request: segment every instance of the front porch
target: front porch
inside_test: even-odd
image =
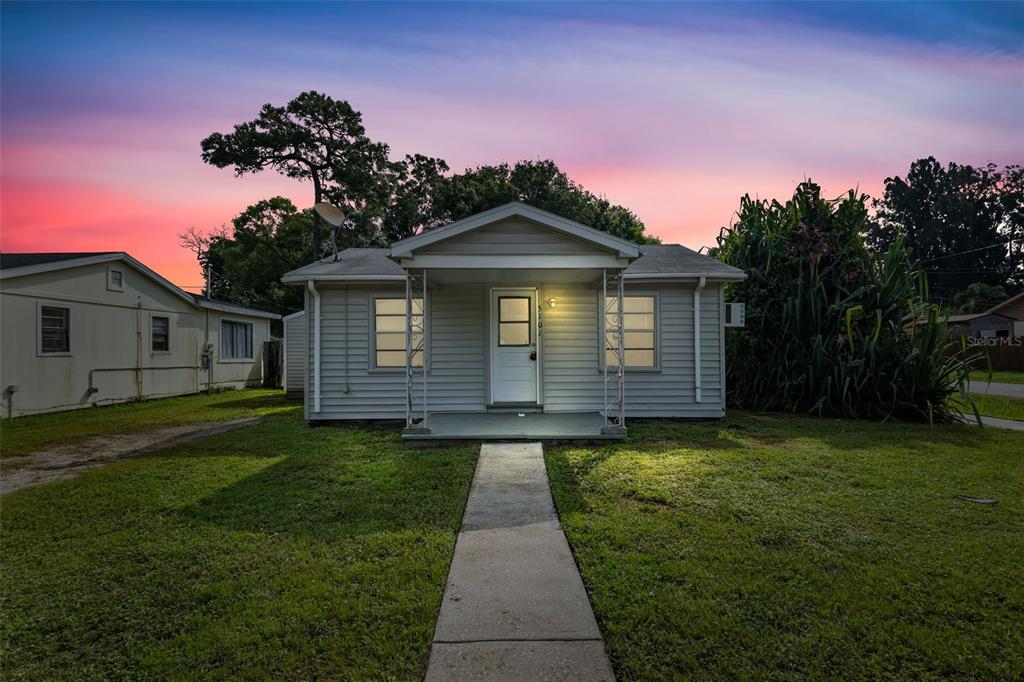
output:
[[[607,427],[605,417],[599,412],[548,413],[514,412],[429,413],[423,422],[405,430],[402,435],[402,440],[410,444],[427,444],[445,441],[471,440],[476,441],[614,441],[625,440],[627,433],[624,427]]]

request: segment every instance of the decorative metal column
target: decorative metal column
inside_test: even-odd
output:
[[[427,273],[424,268],[418,276],[412,270],[407,271],[406,286],[406,429],[421,432],[430,432],[426,426],[427,412],[427,379],[425,346]],[[415,394],[415,380],[416,368],[414,362],[417,352],[422,360],[422,365],[419,369],[421,379],[420,414],[416,415]],[[421,301],[418,322],[414,306],[417,299]]]
[[[624,283],[622,270],[610,273],[604,269],[602,278],[603,324],[604,335],[602,352],[603,352],[604,415],[605,425],[601,432],[612,434],[625,434],[625,391],[624,316]],[[614,366],[611,387],[609,383],[609,348],[614,352]],[[609,297],[609,290],[613,287],[612,298]]]

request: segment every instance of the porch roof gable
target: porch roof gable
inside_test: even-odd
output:
[[[535,223],[543,227],[595,245],[624,258],[636,258],[641,254],[635,244],[549,212],[520,202],[511,202],[418,235],[394,242],[391,246],[391,256],[395,258],[411,257],[418,250],[492,225],[506,219],[516,217]]]

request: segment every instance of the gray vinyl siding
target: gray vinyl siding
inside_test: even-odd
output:
[[[708,285],[701,296],[701,346],[702,402],[696,403],[694,388],[693,309],[693,285],[672,284],[657,286],[627,286],[626,295],[655,295],[658,301],[657,322],[659,367],[655,370],[630,370],[626,377],[626,405],[628,417],[720,417],[724,412],[722,397],[722,353],[721,300],[718,285]],[[543,390],[545,411],[587,411],[603,409],[604,393],[600,359],[600,334],[599,293],[590,288],[547,285],[544,289],[542,299],[557,298],[557,308],[544,314],[543,341]],[[609,392],[614,383],[609,380]]]
[[[608,252],[593,244],[540,226],[534,223],[518,218],[509,218],[482,229],[441,242],[421,250],[421,253],[447,254],[494,255],[541,255],[598,254]]]
[[[322,329],[321,346],[321,413],[313,414],[313,363],[312,302],[307,295],[308,355],[307,418],[314,420],[405,419],[405,370],[372,370],[370,361],[371,299],[377,295],[404,296],[404,285],[349,285],[348,290],[348,319],[345,323],[345,286],[321,284]],[[655,286],[627,286],[627,294],[657,295],[658,371],[627,371],[626,402],[628,417],[719,417],[723,415],[721,294],[719,285],[709,284],[701,295],[702,403],[695,402],[693,362],[693,285],[667,284]],[[427,300],[428,409],[432,412],[484,411],[487,403],[487,284],[444,286],[429,293]],[[541,321],[542,402],[546,412],[596,411],[603,409],[603,385],[600,367],[599,294],[592,286],[545,284],[540,290],[539,300],[558,299],[554,310],[542,304]],[[416,379],[415,406],[420,407],[420,378]]]
[[[286,376],[284,380],[286,395],[291,398],[298,398],[302,395],[305,378],[307,350],[307,323],[305,314],[300,314],[284,320],[284,327]]]
[[[406,413],[406,375],[403,369],[373,369],[371,361],[371,300],[377,296],[405,296],[404,286],[329,286],[321,284],[321,412],[313,413],[313,351],[312,300],[307,296],[309,343],[307,418],[313,420],[404,420]],[[428,364],[427,403],[429,411],[483,411],[485,407],[485,356],[484,289],[481,284],[431,290],[427,298],[427,360]],[[422,408],[422,379],[417,375],[414,385],[414,408]],[[348,325],[344,323],[346,290],[348,297]]]

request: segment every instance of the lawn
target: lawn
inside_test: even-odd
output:
[[[976,390],[985,390],[983,385],[990,381],[996,383],[1005,383],[1024,384],[1024,372],[1002,371],[993,371],[990,379],[987,371],[972,371],[970,375],[970,379]],[[980,387],[976,384],[982,384]]]
[[[195,422],[226,421],[238,418],[271,414],[294,409],[294,404],[285,403],[282,390],[250,389],[137,402],[22,417],[0,422],[0,456],[25,455],[42,448],[66,444],[85,438],[114,433],[128,433]]]
[[[298,408],[291,406],[256,425],[183,446],[117,462],[74,479],[13,493],[3,498],[0,568],[0,677],[6,680],[37,679],[213,678],[218,679],[416,679],[422,676],[453,548],[479,447],[419,451],[403,448],[396,428],[307,428]],[[192,409],[188,398],[176,404]]]
[[[630,442],[602,448],[565,446],[547,449],[546,457],[555,500],[620,680],[692,677],[716,679],[919,679],[924,678],[1011,679],[1024,668],[1024,434],[966,425],[877,424],[739,413],[720,423],[632,423]],[[953,498],[957,494],[997,499],[994,507]]]
[[[1024,399],[992,395],[972,394],[971,396],[981,415],[1007,419],[1024,421]]]

